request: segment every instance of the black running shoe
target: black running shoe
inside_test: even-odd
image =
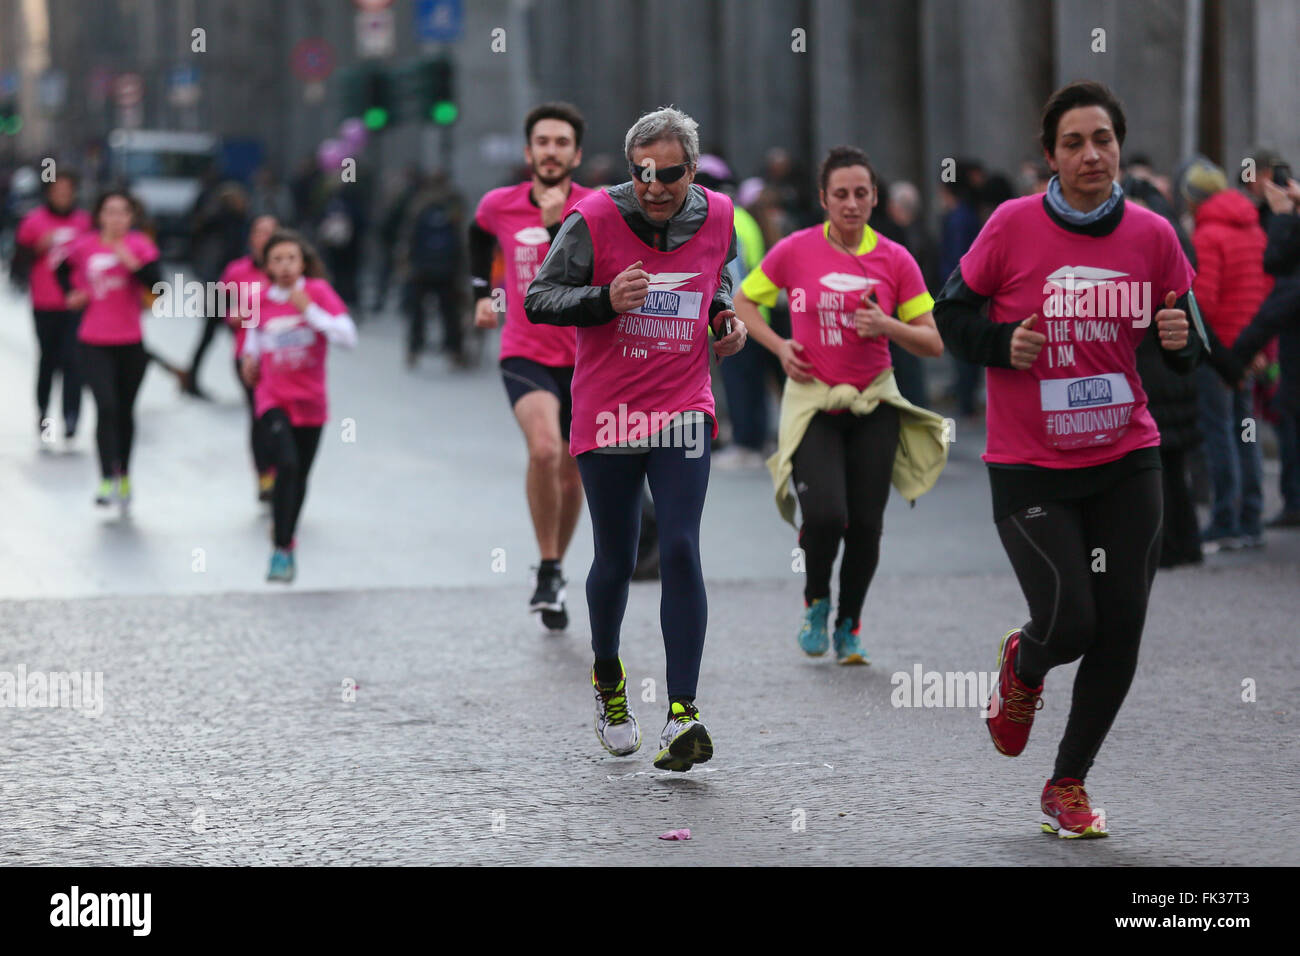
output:
[[[544,610],[540,612],[541,625],[548,631],[558,632],[567,630],[569,623],[569,618],[566,609],[562,603],[560,611]]]
[[[565,588],[566,582],[560,570],[541,567],[534,568],[536,586],[529,605],[530,612],[545,611],[564,612]]]

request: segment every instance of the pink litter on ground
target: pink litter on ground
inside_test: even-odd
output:
[[[691,831],[687,828],[671,830],[660,835],[659,839],[663,840],[678,841],[691,840]]]

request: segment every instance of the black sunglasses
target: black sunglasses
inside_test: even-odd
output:
[[[657,168],[651,163],[643,166],[629,165],[632,177],[646,183],[656,180],[668,184],[676,182],[684,177],[693,166],[689,162],[673,166]]]

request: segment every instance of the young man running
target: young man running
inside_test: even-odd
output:
[[[524,313],[524,296],[564,218],[590,190],[571,181],[572,172],[581,162],[581,146],[585,123],[580,112],[570,104],[545,103],[532,110],[525,119],[525,158],[533,173],[530,181],[489,191],[480,202],[469,235],[476,326],[489,329],[498,326],[497,306],[491,296],[490,275],[494,246],[500,244],[506,263],[506,324],[501,336],[500,366],[506,391],[529,450],[526,491],[541,560],[528,610],[540,613],[542,625],[549,630],[565,630],[568,622],[561,564],[582,510],[583,491],[577,465],[567,448],[571,414],[570,390],[576,351],[575,329],[533,324]]]

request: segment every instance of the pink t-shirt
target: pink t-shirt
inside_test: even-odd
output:
[[[261,293],[271,285],[271,281],[267,275],[253,263],[251,256],[243,256],[230,262],[222,272],[219,282],[224,284],[233,282],[236,286],[247,285],[249,290],[247,294],[250,302],[256,300],[260,302]],[[238,357],[242,351],[247,332],[243,321],[249,317],[232,312],[225,317],[234,332],[235,345],[234,353]],[[241,290],[237,290],[234,300],[226,296],[225,301],[243,302],[244,296]]]
[[[864,390],[880,373],[892,365],[887,337],[863,338],[856,333],[853,315],[863,300],[874,292],[877,304],[886,313],[907,322],[933,309],[933,302],[917,264],[905,248],[867,227],[856,256],[832,244],[823,224],[795,232],[776,243],[742,285],[742,291],[757,304],[774,306],[779,288],[788,290],[793,338],[804,347],[802,357],[812,365],[814,377],[828,385],[847,384]]]
[[[707,218],[693,237],[670,253],[651,249],[634,234],[607,193],[598,191],[577,206],[590,231],[594,252],[592,285],[605,286],[632,263],[640,259],[651,278],[649,295],[643,305],[604,324],[577,329],[577,351],[572,387],[571,454],[575,456],[593,449],[643,439],[664,429],[673,415],[695,409],[715,417],[709,370],[708,310],[719,287],[733,234],[733,206],[726,196],[707,190]]]
[[[504,256],[506,289],[506,322],[501,335],[500,358],[520,356],[550,367],[573,367],[577,336],[575,328],[533,324],[526,316],[524,305],[527,289],[550,248],[549,234],[542,222],[540,209],[529,200],[532,185],[530,181],[514,186],[495,189],[482,196],[476,214],[478,227],[496,236]],[[563,211],[565,217],[592,190],[573,182]]]
[[[277,303],[268,295],[272,285],[267,282],[259,299],[258,344],[260,348],[259,377],[254,394],[255,412],[259,418],[271,408],[283,408],[294,426],[320,426],[328,420],[326,365],[328,350],[328,338],[309,324],[306,318],[291,301]],[[348,309],[326,280],[308,278],[302,287],[310,299],[332,315],[345,315]]]
[[[146,290],[121,261],[111,247],[102,242],[98,233],[92,232],[75,241],[67,256],[72,266],[74,285],[88,294],[89,299],[80,324],[78,339],[89,344],[102,345],[134,344],[142,340],[141,313],[142,309],[141,294]],[[133,231],[126,234],[124,241],[131,253],[144,265],[157,260],[160,255],[152,240],[142,233]]]
[[[64,215],[56,215],[44,204],[30,211],[21,223],[16,234],[16,243],[34,251],[42,237],[49,235],[52,242],[45,252],[38,255],[32,267],[30,285],[33,309],[65,311],[65,295],[55,276],[55,271],[64,260],[75,240],[92,229],[91,217],[85,210],[75,209]]]
[[[1030,370],[987,368],[987,462],[1032,465],[1053,468],[1080,468],[1111,462],[1138,448],[1158,446],[1161,441],[1136,369],[1136,349],[1170,291],[1181,297],[1191,286],[1194,274],[1171,227],[1162,217],[1134,203],[1126,204],[1120,225],[1108,236],[1092,237],[1067,231],[1050,219],[1038,194],[1004,202],[994,213],[960,263],[963,280],[976,293],[990,298],[989,315],[994,322],[1019,322],[1037,313],[1035,328],[1048,339]]]

